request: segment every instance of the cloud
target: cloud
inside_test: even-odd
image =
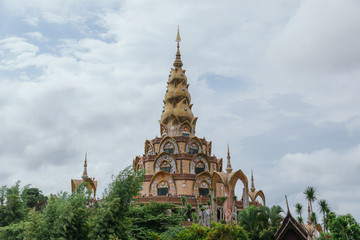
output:
[[[274,162],[274,169],[277,169],[276,174],[278,187],[283,189],[284,194],[289,193],[294,205],[294,201],[305,202],[305,196],[295,192],[291,188],[292,185],[303,185],[305,189],[308,185],[316,187],[318,199],[327,199],[333,209],[341,214],[351,213],[357,218],[359,218],[358,213],[353,210],[360,208],[355,199],[360,198],[360,181],[359,177],[360,171],[360,164],[358,160],[360,156],[360,145],[343,151],[336,151],[328,149],[321,149],[308,153],[285,154],[280,160]]]
[[[351,192],[346,177],[356,182],[356,159],[359,149],[358,117],[360,113],[359,103],[358,34],[358,2],[347,0],[340,3],[325,1],[227,1],[223,2],[207,1],[162,2],[155,5],[149,1],[108,1],[99,3],[86,1],[18,2],[2,1],[0,10],[8,24],[2,25],[0,43],[0,120],[0,162],[3,167],[0,185],[10,185],[19,179],[40,187],[47,194],[70,189],[70,179],[81,177],[84,152],[88,152],[89,174],[99,179],[100,193],[115,174],[130,163],[134,156],[143,154],[145,140],[159,135],[158,121],[160,117],[167,76],[175,56],[175,36],[178,23],[182,37],[181,52],[190,87],[194,114],[199,117],[197,135],[213,141],[213,153],[219,158],[226,156],[227,143],[230,143],[233,169],[242,169],[247,175],[254,168],[256,188],[264,190],[269,204],[283,204],[283,193],[289,193],[291,202],[303,201],[302,190],[315,182],[320,194],[333,202],[335,208],[345,212],[347,202],[356,210],[359,205],[340,197]],[[332,166],[337,166],[338,175],[332,176]]]
[[[357,13],[360,6],[358,1],[333,2],[323,1],[303,1],[296,13],[280,33],[273,40],[269,49],[269,61],[275,65],[286,66],[285,70],[291,70],[302,74],[310,71],[316,73],[329,73],[335,71],[335,73],[340,73],[345,71],[358,70],[360,59],[359,55],[360,51],[360,47],[356,43],[360,41],[360,34],[359,25],[360,17]],[[350,33],[352,37],[348,37]]]

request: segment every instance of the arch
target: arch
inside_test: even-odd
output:
[[[145,142],[145,154],[148,155],[154,155],[155,150],[153,145],[151,141],[147,140]]]
[[[218,160],[217,163],[217,170],[218,172],[222,172],[223,160],[222,158]]]
[[[168,193],[174,195],[176,195],[176,186],[174,181],[172,177],[169,173],[160,170],[160,171],[153,175],[150,181],[149,190],[149,194],[152,194],[153,196],[157,196],[157,190],[158,184],[162,181],[166,181],[168,185],[169,189]]]
[[[164,160],[168,162],[169,162],[170,166],[170,173],[175,173],[177,172],[176,163],[175,159],[169,154],[165,152],[163,152],[157,156],[154,162],[154,171],[155,173],[159,171],[160,171],[160,166],[163,162]]]
[[[205,182],[207,185],[209,189],[212,185],[211,174],[207,171],[200,173],[195,179],[193,187],[193,195],[195,196],[199,196],[200,192],[199,191],[201,184]]]
[[[265,196],[262,190],[259,191],[257,191],[255,195],[254,200],[255,201],[257,197],[260,197],[263,201],[264,207],[266,204]]]
[[[205,171],[205,163],[202,161],[198,161],[195,165],[195,174],[200,174],[200,173]]]
[[[160,132],[162,137],[165,133],[166,136],[167,132],[167,128],[164,124],[160,123]]]
[[[185,149],[186,152],[192,154],[202,153],[202,146],[200,140],[195,136],[191,138],[188,142]],[[194,153],[191,153],[191,148],[194,144],[198,147],[197,148],[198,151]],[[195,148],[196,150],[196,147]]]
[[[139,170],[144,169],[143,159],[141,157],[137,156],[136,157],[133,161],[133,165],[134,169]]]
[[[196,117],[194,117],[191,122],[192,127],[193,125],[193,130],[194,132],[192,133],[195,133],[195,129],[196,123],[198,118]]]
[[[190,123],[187,121],[186,121],[181,125],[180,129],[180,133],[184,136],[190,136],[192,132],[192,128],[190,127]]]
[[[164,150],[164,146],[168,143],[170,143],[174,145],[174,152],[172,153],[177,154],[179,153],[179,149],[177,143],[174,138],[173,138],[169,136],[166,136],[168,137],[163,138],[161,142],[160,143],[160,148],[159,152],[163,152]]]
[[[171,164],[168,162],[170,161],[164,160],[160,163],[160,170],[170,173],[171,173]]]
[[[221,176],[220,172],[214,172],[211,179],[212,183],[212,188],[216,189],[216,183],[219,181],[217,180],[221,180],[224,185],[226,184],[226,182],[222,175]]]
[[[231,175],[231,176],[229,180],[229,184],[234,190],[236,184],[239,179],[243,182],[245,189],[248,189],[248,180],[246,176],[242,171],[243,170],[239,170],[235,172]]]
[[[195,169],[196,164],[200,161],[202,161],[204,164],[204,171],[209,171],[207,172],[211,171],[209,169],[209,163],[206,155],[201,153],[200,153],[196,155],[195,155],[191,161],[190,166],[190,174],[196,174]]]

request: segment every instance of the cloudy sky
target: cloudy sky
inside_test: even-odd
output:
[[[111,180],[111,176],[130,164],[135,156],[143,154],[145,140],[159,135],[159,124],[167,78],[175,56],[176,46],[175,40],[177,25],[180,24],[182,58],[190,86],[194,114],[198,116],[197,135],[213,141],[213,153],[219,158],[226,158],[226,145],[230,144],[233,169],[241,169],[249,176],[253,168],[256,188],[265,191],[268,205],[279,204],[285,208],[284,194],[288,194],[290,205],[300,202],[306,204],[303,192],[307,186],[315,186],[319,199],[327,199],[334,210],[340,213],[351,213],[360,221],[360,13],[360,2],[356,0],[287,0],[179,1],[117,0],[13,1],[0,0],[0,185],[13,185],[17,180],[41,188],[46,194],[70,190],[70,179],[81,177],[84,154],[88,152],[88,174],[99,179],[100,193]],[[236,192],[241,195],[241,183]]]

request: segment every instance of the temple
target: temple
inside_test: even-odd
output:
[[[176,57],[169,74],[162,113],[159,121],[160,127],[160,137],[145,141],[145,150],[143,156],[138,156],[133,160],[134,168],[138,170],[144,170],[145,174],[142,190],[138,199],[138,203],[148,203],[152,200],[158,202],[169,202],[181,205],[181,196],[187,196],[187,203],[190,203],[195,211],[199,203],[206,204],[215,214],[214,220],[236,221],[237,212],[251,205],[265,205],[265,196],[263,192],[255,190],[253,175],[251,179],[251,187],[249,192],[248,177],[240,170],[233,171],[230,159],[230,150],[228,145],[228,151],[225,172],[223,172],[223,159],[212,156],[212,142],[196,136],[196,124],[197,120],[192,111],[191,97],[189,91],[189,86],[181,58],[180,49],[180,35],[178,29],[176,38],[177,46]],[[240,200],[235,195],[235,187],[239,180],[243,187]],[[261,197],[262,203],[257,201]]]
[[[82,179],[71,179],[71,190],[73,194],[77,187],[84,183],[85,183],[85,185],[90,194],[92,193],[93,195],[93,197],[95,200],[98,181],[95,181],[95,178],[92,178],[88,177],[87,168],[87,153],[85,153],[84,168],[83,172]]]

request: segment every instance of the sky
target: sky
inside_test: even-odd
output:
[[[256,189],[265,191],[267,206],[279,205],[286,209],[285,194],[295,216],[293,205],[299,202],[307,206],[303,191],[309,186],[315,187],[318,199],[327,199],[332,209],[340,214],[350,213],[360,220],[360,15],[360,0],[266,0],[182,1],[116,0],[12,1],[0,0],[0,185],[12,185],[19,179],[22,185],[30,184],[48,194],[71,190],[70,179],[81,177],[85,152],[88,156],[88,174],[99,181],[99,194],[105,189],[114,175],[131,164],[135,156],[144,154],[144,141],[160,135],[159,124],[168,75],[176,54],[176,32],[179,24],[182,41],[180,47],[192,98],[194,116],[198,117],[196,135],[213,142],[213,153],[219,158],[226,158],[227,144],[230,145],[232,167],[243,171],[249,178],[253,169]],[[241,196],[242,186],[239,182],[236,193]]]

